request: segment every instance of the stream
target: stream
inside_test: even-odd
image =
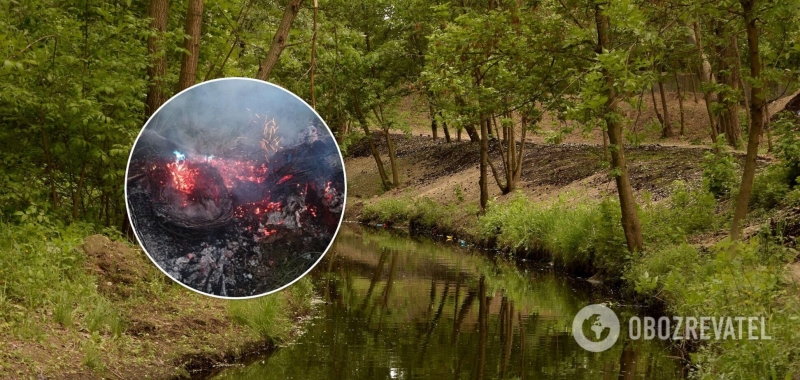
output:
[[[412,239],[383,230],[372,230],[344,224],[333,246],[321,263],[309,274],[324,302],[317,305],[314,317],[304,325],[305,332],[293,342],[249,363],[226,369],[214,375],[213,379],[585,379],[678,379],[684,377],[682,363],[666,342],[627,340],[627,324],[621,322],[621,337],[609,350],[594,354],[580,347],[570,333],[573,318],[582,307],[594,303],[608,302],[623,322],[640,311],[635,308],[620,306],[621,300],[588,284],[540,267],[515,265],[502,260],[492,260],[483,252],[464,249],[451,242]]]

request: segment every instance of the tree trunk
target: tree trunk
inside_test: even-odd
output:
[[[685,136],[685,128],[684,113],[683,102],[680,85],[680,80],[676,71],[674,75],[676,83],[676,87],[677,97],[679,104],[680,128],[680,135],[681,137]]]
[[[256,78],[264,81],[268,80],[270,75],[286,45],[287,38],[291,28],[292,24],[298,13],[303,0],[291,0],[289,4],[287,5],[278,28],[275,33],[270,49],[260,65]]]
[[[740,52],[738,48],[738,42],[735,33],[732,37],[731,46],[733,50],[734,54],[734,62],[736,70],[736,76],[743,95],[744,108],[745,108],[747,120],[747,127],[748,135],[752,126],[751,122],[751,118],[750,101],[747,93],[742,71],[741,62],[741,56]]]
[[[662,125],[662,130],[665,129],[664,119],[663,118],[658,109],[658,107],[654,91],[654,86],[651,86],[651,95],[654,111],[660,124]]]
[[[608,70],[603,68],[602,72],[606,80],[606,91],[607,97],[605,118],[609,141],[612,147],[611,152],[611,167],[614,172],[621,208],[621,221],[629,252],[641,251],[643,247],[643,237],[635,200],[629,178],[627,166],[624,154],[624,145],[622,135],[622,126],[614,115],[618,112],[616,102],[616,94],[613,86],[614,78]],[[595,17],[598,36],[597,53],[601,53],[604,49],[610,49],[609,28],[609,21],[608,16],[603,14],[599,4],[595,4]]]
[[[437,123],[433,106],[429,104],[429,113],[431,121],[431,128],[433,140],[435,140],[438,138],[437,127]]]
[[[360,125],[361,125],[369,144],[370,150],[375,160],[384,189],[387,189],[391,186],[388,182],[388,176],[386,173],[384,165],[374,142],[365,117],[360,107],[359,102],[354,102],[354,106],[356,111],[356,115]]]
[[[445,121],[443,119],[442,121],[442,129],[445,136],[446,142],[450,143],[451,142],[451,138],[449,130]],[[439,114],[440,118],[441,116],[441,111]]]
[[[737,73],[735,69],[733,49],[729,46],[730,40],[726,38],[728,33],[733,33],[728,27],[718,27],[715,31],[719,40],[722,41],[728,40],[728,44],[720,43],[716,46],[716,50],[718,58],[717,63],[717,76],[718,82],[723,84],[727,87],[725,91],[721,91],[718,95],[722,108],[719,113],[719,130],[725,134],[728,144],[732,147],[737,147],[741,138],[741,130],[739,118],[739,102],[738,98],[739,82],[737,78]]]
[[[315,83],[316,50],[317,24],[318,0],[314,0],[313,17],[313,25],[312,44],[311,48],[310,71],[310,91],[311,95],[312,107],[316,110]]]
[[[196,72],[198,60],[200,39],[204,4],[204,0],[190,0],[187,12],[187,20],[185,30],[185,34],[191,37],[185,40],[184,47],[189,52],[182,54],[181,69],[177,86],[176,93],[194,85],[196,80]]]
[[[400,183],[399,178],[399,173],[397,169],[396,160],[395,148],[388,129],[387,127],[383,131],[388,148],[389,154],[390,166],[392,173],[392,186],[395,187],[399,186]]]
[[[662,133],[662,137],[666,138],[673,137],[674,135],[668,112],[668,110],[665,92],[663,86],[663,81],[659,78],[658,85],[663,109],[664,121]]]
[[[481,135],[479,135],[477,130],[474,125],[465,125],[463,129],[466,131],[470,139],[470,142],[477,142],[481,140]],[[483,123],[483,121],[480,122]]]
[[[691,79],[690,83],[692,87],[691,88],[693,95],[695,104],[696,103],[698,103],[697,93],[696,84],[696,75],[695,73],[691,73],[690,76]]]
[[[751,76],[754,80],[750,90],[751,108],[751,130],[748,136],[747,151],[740,190],[737,197],[735,210],[731,230],[731,240],[739,240],[741,236],[741,225],[747,215],[749,203],[755,172],[759,143],[764,121],[764,107],[765,101],[760,77],[761,67],[761,61],[759,49],[757,22],[754,12],[754,0],[741,0],[740,2],[744,10],[744,15],[748,44],[748,57]]]
[[[481,211],[485,212],[488,201],[488,185],[487,181],[488,151],[488,119],[481,115],[480,122],[481,128],[480,149],[480,177],[479,181],[480,193],[480,203]]]
[[[701,29],[699,23],[695,22],[692,27],[686,27],[689,31],[689,36],[697,48],[700,59],[699,71],[701,78],[701,84],[706,83],[715,84],[715,79],[711,71],[711,66],[703,47],[701,36]],[[713,143],[716,143],[719,132],[716,124],[716,120],[711,105],[718,100],[715,91],[708,91],[703,91],[703,94],[707,112],[709,118],[711,139]]]
[[[151,29],[155,29],[155,34],[147,39],[148,56],[150,59],[150,64],[147,69],[149,82],[146,100],[145,117],[148,118],[167,100],[164,87],[164,77],[167,69],[165,46],[165,33],[167,28],[168,10],[169,0],[150,0],[148,11],[148,15],[152,20],[150,25]]]

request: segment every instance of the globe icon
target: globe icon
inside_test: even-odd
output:
[[[604,331],[611,328],[604,324],[602,319],[599,314],[593,314],[588,320],[591,324],[591,329],[595,335],[595,341],[600,341]]]
[[[620,326],[618,317],[611,309],[604,305],[600,304],[593,304],[583,308],[578,312],[573,320],[572,329],[573,336],[578,344],[583,348],[592,352],[601,352],[606,350],[612,346],[618,338],[620,333]],[[585,331],[584,329],[588,324],[589,329]]]

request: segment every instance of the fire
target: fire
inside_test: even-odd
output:
[[[284,176],[276,183],[279,184],[279,185],[284,183],[292,178],[292,174],[289,174]]]
[[[171,163],[167,165],[170,171],[174,187],[180,191],[187,194],[191,193],[193,191],[195,184],[195,180],[194,176],[198,173],[197,169],[188,168],[181,162],[177,163]]]

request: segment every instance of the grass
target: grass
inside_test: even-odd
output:
[[[181,373],[180,364],[164,366],[165,361],[180,363],[185,355],[205,355],[218,362],[231,353],[267,338],[279,340],[288,338],[296,315],[309,313],[313,290],[308,280],[299,281],[285,291],[245,303],[239,307],[227,305],[235,303],[199,296],[174,283],[153,266],[140,251],[131,251],[137,255],[129,258],[142,275],[140,280],[123,288],[120,284],[101,292],[98,285],[104,275],[96,273],[81,247],[86,236],[104,231],[86,224],[63,225],[49,220],[45,212],[31,208],[16,223],[0,222],[0,341],[15,342],[16,350],[0,353],[0,377],[72,376],[85,378],[88,370],[96,377],[105,377],[111,369],[132,378],[150,376],[170,378]],[[118,288],[125,294],[108,293]],[[235,319],[244,325],[234,324]]]
[[[685,316],[750,316],[767,318],[771,340],[716,340],[696,342],[691,357],[697,379],[744,378],[788,379],[800,376],[800,347],[794,343],[800,340],[800,290],[797,283],[787,280],[786,266],[796,260],[798,251],[783,246],[783,237],[774,235],[767,222],[760,234],[746,243],[732,243],[725,239],[704,248],[691,244],[704,232],[726,230],[730,220],[729,200],[737,191],[733,177],[739,176],[729,153],[706,156],[703,186],[692,187],[682,182],[673,183],[669,198],[654,202],[643,192],[639,210],[645,242],[645,251],[628,254],[620,222],[620,208],[615,198],[607,197],[599,201],[566,194],[552,203],[534,203],[520,192],[503,204],[493,203],[477,221],[476,238],[495,242],[498,247],[518,255],[539,255],[570,271],[587,274],[599,273],[607,282],[621,286],[626,293],[645,303],[658,303],[666,307],[670,314]],[[452,206],[438,204],[428,199],[381,199],[365,207],[362,220],[380,222],[410,222],[447,226],[451,224]],[[791,179],[786,166],[778,164],[761,171],[755,181],[752,198],[753,217],[779,218],[777,211],[800,204],[800,190],[790,188]]]
[[[479,212],[476,204],[460,202],[445,204],[441,204],[427,197],[414,198],[410,196],[399,198],[384,198],[372,203],[366,204],[359,218],[362,223],[381,223],[386,225],[401,224],[408,224],[412,230],[427,231],[435,227],[440,234],[452,234],[458,229],[459,225],[465,215],[475,215]]]
[[[259,297],[254,299],[230,301],[228,308],[228,312],[232,320],[236,323],[245,326],[262,337],[277,342],[287,341],[294,326],[292,316],[310,312],[310,301],[313,296],[313,288],[309,279],[304,277],[295,283],[287,289],[288,294]]]

